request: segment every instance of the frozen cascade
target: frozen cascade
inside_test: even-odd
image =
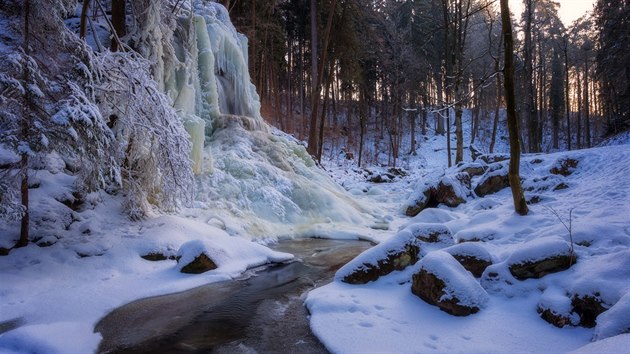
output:
[[[154,62],[154,74],[174,102],[174,106],[179,112],[192,139],[194,168],[197,175],[196,206],[186,211],[192,217],[205,219],[208,223],[220,225],[230,233],[257,238],[284,236],[356,237],[358,233],[365,236],[365,226],[374,224],[375,213],[359,205],[321,169],[317,168],[304,147],[290,137],[278,132],[273,132],[260,116],[260,100],[248,72],[247,38],[236,31],[225,8],[218,3],[194,0],[191,5],[187,2],[177,19],[159,18],[160,11],[144,11],[156,15],[141,34],[145,39],[139,41],[143,54]],[[160,5],[151,1],[147,6],[152,8]]]

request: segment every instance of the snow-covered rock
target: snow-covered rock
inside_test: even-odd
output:
[[[480,277],[488,266],[492,265],[493,261],[491,254],[488,251],[480,242],[468,242],[466,243],[461,243],[444,249],[444,251],[452,255],[464,268],[472,273],[476,278]]]
[[[576,256],[572,252],[571,245],[559,237],[543,237],[525,243],[511,255],[507,261],[510,271],[514,277],[520,280],[531,278],[539,278],[551,273],[562,271],[567,269],[576,263]]]
[[[437,306],[443,311],[456,316],[466,316],[478,312],[489,300],[488,294],[462,265],[448,253],[441,251],[435,251],[426,255],[421,261],[419,271],[412,276],[412,292],[427,302]]]
[[[386,241],[363,252],[338,270],[334,278],[350,284],[364,284],[377,279],[394,271],[400,271],[411,265],[415,264],[420,257],[420,243],[410,230],[405,229]]]

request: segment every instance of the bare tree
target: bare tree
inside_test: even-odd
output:
[[[510,144],[510,159],[508,176],[513,198],[515,210],[519,215],[526,215],[528,210],[520,180],[519,168],[520,162],[520,146],[518,121],[516,113],[516,104],[514,88],[514,60],[513,37],[508,0],[500,0],[502,23],[502,29],[504,41],[504,84],[507,109],[508,125]]]

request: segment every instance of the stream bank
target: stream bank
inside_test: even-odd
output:
[[[372,245],[368,242],[324,239],[281,240],[273,250],[295,254],[297,261],[285,264],[276,264],[248,273],[249,277],[240,280],[210,284],[183,292],[139,300],[115,309],[98,322],[95,328],[103,337],[97,352],[124,353],[262,353],[281,352],[326,353],[326,349],[310,331],[308,314],[303,304],[303,295],[314,288],[330,282],[337,269]]]

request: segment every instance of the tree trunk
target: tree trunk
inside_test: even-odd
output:
[[[515,210],[519,215],[527,215],[528,209],[521,184],[519,172],[520,162],[520,149],[518,119],[516,113],[516,105],[514,85],[514,61],[513,39],[512,28],[508,4],[508,0],[500,0],[502,23],[502,29],[504,41],[504,53],[505,57],[504,74],[504,84],[507,110],[510,145],[510,159],[508,177],[512,193]]]
[[[319,64],[319,72],[316,76],[313,85],[311,111],[311,122],[308,143],[308,152],[312,155],[316,156],[318,151],[317,140],[318,135],[317,132],[317,123],[318,115],[319,97],[321,89],[322,79],[325,65],[327,61],[328,47],[330,40],[330,34],[337,0],[333,0],[332,2],[324,36],[322,52],[321,58]],[[315,7],[316,0],[311,0],[311,5]],[[317,64],[317,55],[315,54],[313,58]],[[311,13],[312,22],[313,20],[313,13]]]
[[[119,50],[119,39],[126,35],[126,0],[112,0],[111,5],[111,16],[113,28],[116,34],[112,39],[110,47],[111,51],[115,52]]]
[[[28,180],[28,154],[22,151],[20,165],[21,181],[20,185],[21,201],[23,210],[23,214],[21,219],[20,238],[14,247],[16,248],[28,246],[29,240],[29,234],[30,220]],[[25,90],[23,97],[23,107],[21,123],[20,139],[25,142],[28,141],[29,129],[30,104],[31,100],[29,90]],[[30,0],[26,0],[24,4],[24,51],[26,56],[30,56],[29,43],[29,34]],[[30,76],[28,66],[25,62],[23,69],[23,83],[27,85],[30,81]]]
[[[585,63],[584,61],[585,66],[584,81],[584,109],[585,119],[584,123],[585,131],[585,139],[586,147],[589,148],[591,147],[591,142],[590,119],[590,107],[589,88],[589,84],[588,73],[589,69],[588,56],[587,52],[585,49],[584,57]]]
[[[79,35],[81,39],[84,39],[86,34],[87,18],[89,16],[88,11],[89,13],[90,0],[83,0],[82,11],[81,10],[80,21],[80,30]]]
[[[570,108],[570,95],[569,76],[569,72],[568,49],[568,40],[569,39],[565,38],[564,48],[565,70],[565,106],[566,112],[567,134],[567,146],[568,150],[571,150],[571,131]]]
[[[497,132],[499,119],[500,109],[502,99],[501,88],[501,79],[498,73],[499,69],[499,62],[498,59],[495,63],[495,70],[497,71],[496,80],[496,102],[493,120],[493,126],[491,140],[489,148],[489,153],[493,153],[496,140],[496,136]]]
[[[535,96],[535,90],[533,80],[533,48],[532,39],[533,5],[533,0],[526,0],[526,6],[525,10],[526,14],[525,27],[525,39],[524,50],[525,72],[525,79],[527,102],[526,100],[527,108],[528,141],[529,151],[532,152],[539,152],[537,131],[538,127],[538,119],[534,100]]]

